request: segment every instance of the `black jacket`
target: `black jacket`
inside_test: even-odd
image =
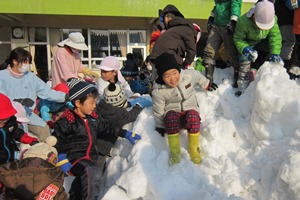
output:
[[[115,107],[110,104],[107,103],[102,99],[98,104],[95,111],[105,119],[108,120],[115,122],[122,127],[124,125],[131,122],[134,122],[137,118],[142,109],[140,106],[136,105],[130,110],[129,111],[125,108],[119,108]],[[118,137],[111,135],[99,134],[97,137],[97,142],[98,150],[99,154],[103,156],[105,155],[109,155],[111,149],[115,143]]]
[[[168,22],[165,32],[160,35],[156,42],[150,55],[150,59],[155,62],[155,58],[163,53],[167,52],[174,55],[176,60],[179,65],[184,66],[193,62],[196,54],[196,39],[197,33],[193,26],[193,24],[184,18],[182,14],[178,10],[175,6],[169,5],[165,7],[162,13],[164,15],[169,12],[173,13],[176,17]],[[182,60],[185,58],[185,61]]]
[[[20,141],[21,137],[25,134],[24,130],[20,128],[18,128],[18,124],[15,116],[12,116],[7,122],[3,128],[0,128],[0,165],[6,163],[14,161],[14,153],[19,150],[15,142],[16,141]]]
[[[54,123],[54,130],[53,135],[58,139],[56,146],[58,154],[66,153],[69,161],[73,164],[78,161],[84,159],[90,160],[97,161],[98,157],[98,152],[96,143],[97,141],[97,136],[102,134],[105,135],[110,135],[124,137],[126,132],[126,130],[121,129],[121,126],[111,121],[105,120],[95,112],[88,116],[84,119],[75,112],[67,108],[58,121]]]
[[[277,22],[279,26],[284,25],[293,25],[294,11],[295,10],[290,10],[286,5],[285,1],[283,0],[276,0],[274,4],[275,9],[275,13],[277,16],[278,20]]]

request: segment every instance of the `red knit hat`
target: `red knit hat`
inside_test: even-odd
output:
[[[9,118],[17,113],[17,112],[12,105],[11,100],[5,95],[1,93],[0,94],[0,103],[1,101],[0,108],[0,119],[5,119]]]
[[[53,88],[54,90],[64,92],[65,94],[69,94],[69,89],[67,84],[63,82],[57,85]]]

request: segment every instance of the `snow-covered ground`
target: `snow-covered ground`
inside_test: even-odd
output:
[[[235,200],[239,199],[252,200],[292,200],[300,199],[300,103],[300,87],[296,81],[290,80],[284,68],[266,62],[257,73],[256,79],[250,85],[242,96],[237,97],[233,94],[237,91],[231,87],[233,73],[232,69],[215,69],[214,80],[219,86],[218,90],[213,92],[197,90],[197,95],[200,107],[200,115],[202,119],[200,144],[203,160],[200,165],[196,165],[191,162],[187,151],[188,141],[186,131],[182,130],[180,134],[181,144],[181,155],[182,159],[180,163],[171,167],[168,163],[168,149],[167,138],[159,135],[155,130],[152,107],[144,109],[132,126],[132,130],[141,135],[142,139],[133,146],[125,139],[119,139],[112,153],[113,157],[108,160],[106,172],[104,176],[104,185],[102,189],[103,200],[127,199],[152,200],[180,200],[184,199],[195,200],[215,200],[226,199]]]

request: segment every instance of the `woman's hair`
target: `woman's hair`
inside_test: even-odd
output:
[[[13,65],[13,60],[15,60],[19,63],[23,63],[24,62],[29,61],[30,64],[32,61],[32,57],[30,53],[30,52],[21,47],[18,47],[11,51],[11,52],[9,56],[5,61],[0,67],[0,70],[5,69],[6,69],[8,65],[14,66]]]

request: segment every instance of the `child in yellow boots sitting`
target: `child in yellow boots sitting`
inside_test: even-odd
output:
[[[199,108],[194,88],[197,84],[204,89],[212,91],[217,89],[217,85],[206,78],[197,70],[182,70],[175,60],[174,56],[168,53],[163,53],[155,59],[155,66],[157,70],[157,78],[154,83],[152,92],[154,116],[157,131],[162,135],[166,132],[168,136],[168,140],[170,151],[169,164],[175,164],[180,162],[180,148],[179,133],[182,128],[187,129],[189,140],[188,150],[191,159],[196,165],[202,162],[198,146],[199,142],[200,128],[200,123],[201,119],[198,112]]]

